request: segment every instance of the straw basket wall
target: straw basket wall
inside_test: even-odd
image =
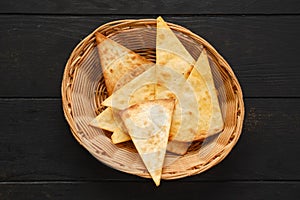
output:
[[[108,165],[118,170],[144,177],[150,177],[143,163],[131,142],[127,142],[117,145],[112,144],[109,133],[88,125],[90,121],[102,111],[101,103],[107,96],[98,55],[96,49],[95,32],[99,32],[127,47],[131,49],[155,63],[155,49],[156,19],[143,19],[141,20],[123,20],[111,22],[101,26],[79,43],[72,53],[65,67],[61,89],[64,114],[72,132],[77,141],[89,151],[92,155],[103,163]],[[167,154],[162,176],[162,179],[173,179],[180,178],[200,173],[210,168],[220,162],[226,157],[238,140],[241,133],[244,116],[244,106],[241,88],[238,81],[229,65],[209,43],[202,38],[183,27],[173,24],[167,23],[196,61],[204,47],[208,53],[216,87],[218,91],[221,108],[225,124],[224,130],[213,137],[209,138],[205,141],[194,142],[185,155],[179,156],[171,154]]]

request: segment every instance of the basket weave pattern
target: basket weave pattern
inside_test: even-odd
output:
[[[117,145],[112,144],[107,132],[89,126],[88,123],[104,109],[100,104],[107,96],[105,85],[102,75],[100,63],[97,53],[95,37],[95,32],[99,32],[131,49],[155,63],[155,34],[156,20],[152,19],[143,19],[141,20],[123,20],[111,22],[101,26],[79,43],[72,53],[65,67],[61,89],[64,114],[70,126],[71,131],[78,142],[82,145],[96,158],[102,162],[118,170],[144,177],[150,177],[143,163],[131,142],[128,142]],[[221,108],[225,124],[224,130],[213,139],[213,142],[206,142],[201,148],[197,148],[199,142],[193,144],[188,153],[174,161],[174,155],[166,155],[166,163],[171,162],[163,168],[162,179],[173,179],[180,178],[200,173],[210,168],[220,162],[226,157],[238,140],[241,133],[244,116],[244,106],[241,88],[232,70],[228,64],[208,42],[185,28],[174,24],[168,23],[170,27],[176,34],[180,40],[193,57],[197,59],[200,54],[203,47],[207,50],[215,80],[215,84],[219,94]]]

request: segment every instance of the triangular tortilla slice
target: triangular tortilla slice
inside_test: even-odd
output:
[[[207,132],[208,136],[219,132],[223,129],[224,125],[224,121],[223,120],[217,93],[214,82],[208,58],[207,53],[205,49],[203,49],[201,54],[194,66],[195,70],[195,73],[191,74],[188,80],[192,84],[196,90],[200,88],[200,84],[202,85],[206,84],[206,87],[202,86],[200,91],[196,93],[199,103],[198,102],[201,117],[203,116],[202,120],[200,124],[201,129]],[[202,83],[194,82],[196,80],[202,81]],[[200,79],[196,72],[197,71],[201,77]],[[210,118],[207,117],[210,116]]]
[[[133,142],[145,165],[149,173],[157,186],[161,183],[160,182],[164,160],[169,134],[170,127],[172,118],[172,114],[174,107],[174,99],[162,99],[156,100],[146,101],[142,103],[134,105],[126,109],[120,113],[122,119]]]
[[[137,54],[132,51],[97,32],[95,33],[97,44],[98,51],[101,63],[103,73],[105,80],[107,90],[109,95],[133,79],[137,76],[153,66],[154,64],[146,59]],[[129,136],[125,133],[121,131],[120,124],[120,120],[118,115],[114,115],[111,108],[107,108],[90,123],[90,125],[113,132],[115,133],[112,136],[114,142],[118,143],[120,142],[127,141]]]
[[[125,142],[131,140],[130,136],[125,132],[124,131],[125,129],[123,124],[122,121],[117,113],[114,113],[112,108],[110,107],[108,107],[102,112],[92,121],[91,121],[89,125],[106,130],[112,132],[111,138],[113,143],[116,144],[123,142]]]
[[[179,134],[179,141],[188,142],[193,141],[194,137],[195,127],[197,127],[197,117],[199,117],[198,110],[194,108],[197,102],[192,89],[186,81],[192,69],[195,61],[163,19],[158,16],[157,21],[156,53],[156,62],[157,68],[156,72],[157,80],[157,84],[155,90],[155,98],[168,98],[172,96],[176,96],[177,102],[176,100],[170,134],[170,140],[177,137]],[[192,121],[191,118],[195,118]],[[185,136],[183,140],[183,136]]]
[[[118,129],[118,125],[115,122],[115,121],[112,110],[111,108],[107,108],[99,114],[96,118],[91,121],[89,125],[99,128],[109,131],[114,132],[117,127]]]
[[[101,64],[103,74],[108,94],[110,95],[116,90],[121,87],[140,74],[151,67],[154,64],[145,58],[135,53],[129,49],[110,39],[98,32],[95,33],[96,38],[97,46]]]
[[[180,155],[184,155],[187,151],[191,144],[191,142],[180,142],[173,140],[171,141],[169,141],[167,145],[167,151],[171,152],[172,153]]]
[[[193,67],[193,65],[195,61],[174,33],[169,27],[165,21],[160,17],[158,17],[157,20],[157,25],[156,48],[156,64],[163,67],[169,67],[171,68],[179,74],[183,74],[184,77],[187,78]]]
[[[111,136],[112,141],[115,145],[116,144],[124,142],[132,140],[131,139],[131,137],[126,133],[125,133],[123,129],[117,128],[116,128]]]

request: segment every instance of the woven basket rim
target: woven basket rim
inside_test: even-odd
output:
[[[71,106],[72,102],[71,96],[72,90],[73,77],[76,72],[78,63],[83,60],[88,51],[95,46],[95,38],[94,36],[97,31],[107,35],[125,30],[123,27],[129,28],[134,28],[138,26],[156,26],[156,19],[126,19],[124,20],[120,20],[109,22],[100,26],[82,40],[73,50],[65,66],[62,82],[61,90],[63,111],[64,111],[64,115],[69,125],[73,135],[78,142],[88,150],[88,148],[78,135],[78,130],[76,130],[76,126],[73,118]],[[203,44],[207,50],[215,56],[216,55],[219,66],[223,67],[230,77],[237,100],[237,116],[235,129],[232,134],[232,138],[220,153],[206,165],[199,168],[192,169],[188,171],[181,171],[162,178],[165,179],[176,179],[200,173],[206,171],[220,162],[226,157],[237,142],[241,134],[245,111],[242,90],[240,85],[233,71],[227,62],[217,51],[213,46],[204,39],[191,31],[179,25],[171,23],[167,23],[171,29],[185,34]],[[146,174],[135,174],[144,177],[150,177]],[[92,152],[89,152],[94,156]]]

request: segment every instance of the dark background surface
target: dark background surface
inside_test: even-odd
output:
[[[300,68],[299,50],[300,42],[300,0],[273,0],[267,1],[245,0],[238,1],[208,0],[193,1],[181,0],[138,1],[126,0],[81,1],[56,0],[40,1],[5,0],[0,2],[0,123],[0,200],[14,199],[159,199],[168,197],[178,199],[300,199],[300,124],[300,80],[299,76]],[[240,140],[225,160],[205,173],[173,181],[163,181],[160,187],[156,188],[151,180],[141,178],[114,170],[100,163],[75,141],[64,118],[61,105],[60,86],[65,63],[74,47],[87,35],[99,26],[112,20],[134,18],[154,18],[161,14],[167,21],[177,23],[189,29],[208,40],[230,64],[237,76],[243,89],[246,110],[244,126]]]

